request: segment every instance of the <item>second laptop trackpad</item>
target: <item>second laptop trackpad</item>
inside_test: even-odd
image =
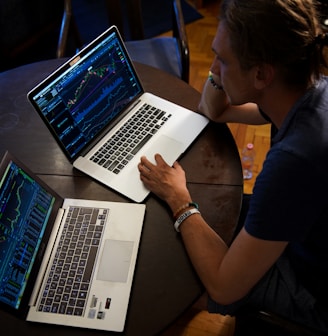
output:
[[[106,239],[100,261],[100,263],[97,275],[97,280],[109,281],[116,282],[126,282],[128,276],[131,260],[133,250],[134,242],[130,241],[126,241]]]

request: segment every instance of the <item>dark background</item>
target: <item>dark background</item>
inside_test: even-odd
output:
[[[64,0],[0,0],[0,60],[0,71],[2,71],[25,64],[47,59],[55,58],[64,5]],[[106,13],[105,0],[73,0],[73,12],[77,27],[83,44],[88,43],[110,26]],[[142,0],[142,6],[145,34],[146,38],[155,36],[169,30],[171,26],[171,0]],[[202,16],[190,5],[185,0],[181,0],[184,15],[186,23],[191,22]],[[73,37],[71,36],[67,56],[72,56],[76,51]]]

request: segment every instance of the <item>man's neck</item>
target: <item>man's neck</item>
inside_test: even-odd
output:
[[[276,127],[279,129],[289,112],[295,104],[305,93],[307,89],[297,90],[292,90],[288,88],[280,86],[272,87],[265,91],[261,97],[258,103],[259,107],[266,113]]]

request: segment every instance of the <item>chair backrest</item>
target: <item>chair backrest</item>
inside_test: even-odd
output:
[[[143,18],[142,13],[142,0],[106,0],[107,11],[109,23],[117,26],[122,36],[125,41],[134,40],[132,41],[138,40],[139,41],[145,39]],[[171,1],[171,6],[172,24],[171,28],[172,32],[172,37],[176,40],[179,57],[179,66],[181,70],[180,78],[187,82],[189,81],[189,72],[190,60],[189,49],[182,8],[180,0],[165,0],[167,1]],[[164,54],[160,57],[165,57]]]
[[[165,0],[171,1],[172,27],[172,38],[170,42],[176,43],[176,47],[166,50],[177,50],[177,57],[175,62],[180,70],[180,74],[176,74],[175,67],[173,71],[170,62],[163,62],[163,58],[167,57],[167,53],[160,50],[157,53],[158,43],[155,49],[152,45],[151,52],[147,52],[146,56],[156,52],[158,61],[154,62],[154,57],[148,64],[177,75],[182,79],[187,82],[189,81],[189,50],[181,4],[180,0]],[[117,26],[125,42],[131,40],[141,42],[145,39],[143,18],[142,13],[142,0],[105,0],[107,10],[108,24]],[[72,6],[72,0],[64,0],[64,10],[57,50],[57,57],[63,57],[66,51],[69,30],[74,29],[74,34],[78,49],[82,44],[74,18]],[[138,48],[138,53],[143,50],[143,48]],[[138,56],[134,59],[138,60]],[[169,46],[169,43],[164,44]],[[142,59],[144,60],[143,54]]]
[[[106,0],[107,11],[108,13],[109,22],[117,26],[124,40],[127,36],[126,32],[127,32],[131,40],[140,40],[144,39],[144,30],[142,16],[141,0]],[[125,17],[127,20],[126,22]]]

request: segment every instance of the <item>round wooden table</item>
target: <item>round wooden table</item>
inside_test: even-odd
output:
[[[189,260],[180,237],[173,228],[173,219],[165,204],[151,194],[145,201],[146,207],[146,214],[125,329],[122,335],[153,335],[164,329],[189,307],[205,291]],[[9,150],[35,172],[63,197],[85,198],[125,202],[130,201],[120,195],[73,168],[34,109],[26,99],[27,92],[54,69],[64,62],[61,58],[27,65],[0,74],[0,155]],[[237,147],[226,124],[210,124],[179,161],[186,171],[188,185],[194,201],[198,203],[203,216],[207,221],[222,237],[226,242],[230,242],[239,214],[243,188],[241,168]],[[136,63],[136,68],[146,91],[151,92],[193,110],[197,108],[200,94],[184,82],[166,73],[151,67]],[[3,333],[41,335],[109,335],[112,333],[27,322],[1,311],[0,322]]]

